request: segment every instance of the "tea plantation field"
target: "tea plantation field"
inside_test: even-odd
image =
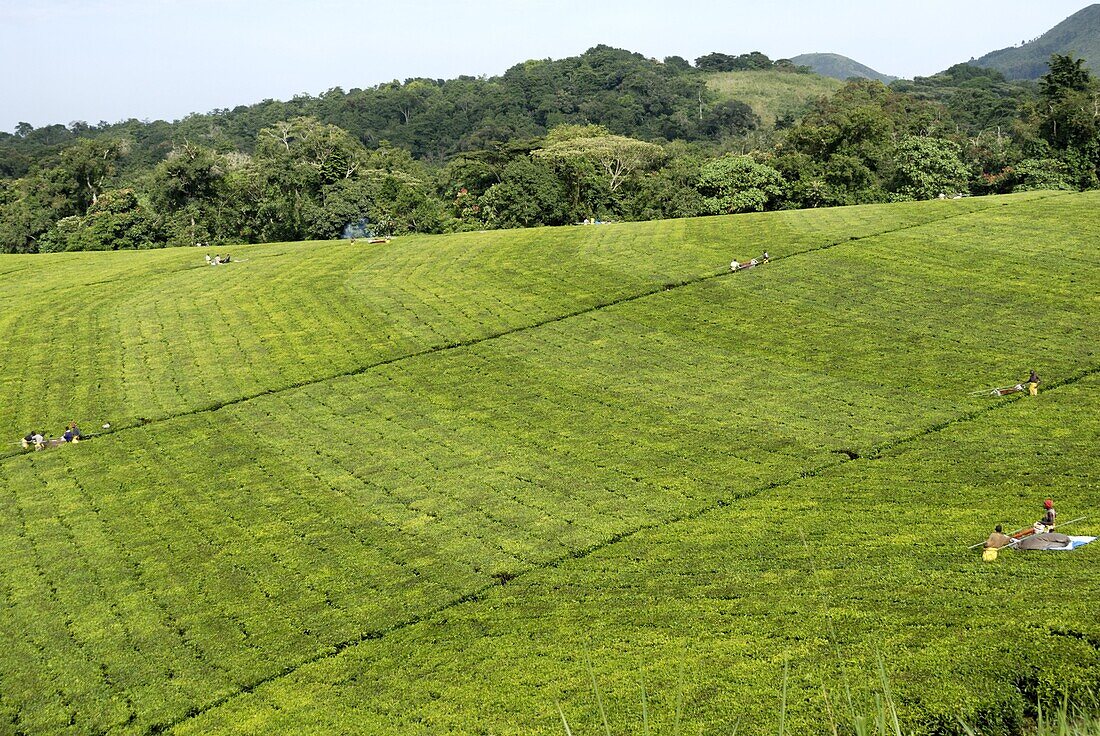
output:
[[[558,703],[577,734],[603,732],[585,661],[589,658],[615,733],[642,731],[642,682],[654,732],[672,732],[678,707],[685,733],[778,729],[821,733],[872,709],[881,657],[908,729],[930,734],[959,730],[958,716],[995,732],[1017,728],[1035,695],[1100,688],[1097,547],[1066,554],[1007,554],[990,566],[965,549],[995,525],[1032,522],[1044,497],[1054,496],[1064,519],[1095,514],[1100,433],[1100,256],[1099,195],[1029,195],[653,223],[402,239],[383,246],[318,243],[239,247],[234,264],[210,269],[195,250],[0,258],[0,428],[11,441],[0,460],[0,733],[564,733]],[[58,433],[67,420],[113,428],[80,445],[24,454],[16,440],[33,427]],[[1018,381],[1033,366],[1045,379],[1039,398],[989,399],[971,391]],[[727,262],[769,251],[769,266],[729,275]]]

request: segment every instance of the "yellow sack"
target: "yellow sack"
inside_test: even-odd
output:
[[[998,556],[998,550],[992,547],[984,549],[982,556],[983,561],[988,562],[992,562],[996,560]]]

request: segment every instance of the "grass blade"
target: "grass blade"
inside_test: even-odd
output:
[[[680,736],[681,732],[681,728],[684,697],[684,674],[683,661],[681,660],[678,673],[677,704],[674,725],[674,736]]]
[[[565,716],[561,706],[560,702],[556,702],[557,709],[561,718],[565,732],[566,736],[573,736],[571,729]]]
[[[786,711],[787,699],[787,692],[789,672],[789,661],[784,664],[784,674],[781,693],[781,703],[779,727],[779,736],[785,736]]]
[[[880,651],[878,658],[878,665],[881,683],[886,707],[891,718],[892,733],[896,736],[902,736],[902,732],[896,707],[893,700],[888,678],[886,674],[884,659]],[[885,711],[883,715],[885,721]]]
[[[611,736],[610,730],[602,697],[598,687],[598,685],[590,658],[586,654],[586,664],[594,691],[597,702],[600,715],[604,730],[605,736]]]

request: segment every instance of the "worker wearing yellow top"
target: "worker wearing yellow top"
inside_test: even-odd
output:
[[[1031,396],[1037,396],[1040,379],[1038,375],[1033,368],[1027,381],[1029,391]]]

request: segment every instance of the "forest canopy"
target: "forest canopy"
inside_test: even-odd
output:
[[[808,70],[757,52],[659,60],[601,45],[577,57],[519,63],[500,76],[414,79],[214,111],[180,120],[34,126],[22,122],[13,133],[0,133],[0,252],[39,252],[390,235],[696,216],[753,210],[813,207],[1043,189],[1095,188],[1100,157],[1098,84],[1078,58],[1054,56],[1040,84],[1008,81],[998,72],[961,64],[933,77],[891,83],[852,79],[839,92],[778,116],[766,127],[749,103],[714,91],[707,82],[721,74],[806,75]]]

